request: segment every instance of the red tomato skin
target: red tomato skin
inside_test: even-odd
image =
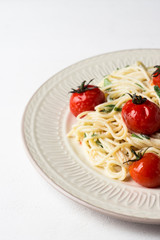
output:
[[[149,135],[153,134],[154,133],[160,129],[160,108],[154,103],[148,100],[141,104],[134,104],[131,99],[130,101],[126,102],[122,109],[122,117],[127,127],[130,131],[142,134]]]
[[[129,171],[131,176],[134,181],[143,186],[148,188],[152,188],[159,187],[160,185],[160,157],[153,153],[145,153],[141,159],[133,163],[129,167]]]
[[[103,92],[97,87],[96,88],[89,90],[86,91],[82,93],[72,93],[70,100],[70,109],[73,115],[76,116],[81,113],[85,111],[91,111],[95,110],[95,107],[100,104],[105,102],[105,96]],[[93,85],[88,85],[88,87],[96,87]]]
[[[160,87],[160,73],[159,75],[155,77],[154,74],[152,80],[153,78],[153,85],[158,85],[159,89]]]

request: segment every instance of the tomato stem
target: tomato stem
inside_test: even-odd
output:
[[[132,98],[132,102],[135,104],[140,105],[138,104],[142,104],[148,99],[146,98],[145,98],[139,95],[135,95],[137,94],[135,92],[133,95],[129,93],[127,94]]]
[[[157,68],[152,74],[153,77],[157,77],[160,73],[160,65],[156,65],[156,66],[153,67],[156,68]]]
[[[127,163],[128,164],[130,162],[134,162],[138,161],[143,157],[146,152],[150,147],[148,147],[143,151],[145,152],[141,153],[142,149],[139,153],[136,153],[134,149],[131,149],[131,152],[137,157],[135,159],[129,160],[124,162],[123,164]]]
[[[72,87],[72,90],[68,93],[83,93],[83,92],[97,88],[99,87],[95,86],[89,86],[89,84],[95,79],[92,79],[86,84],[85,85],[86,81],[83,81],[80,86],[79,85],[77,89],[73,89]]]

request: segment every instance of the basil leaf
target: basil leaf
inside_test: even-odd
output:
[[[93,137],[98,135],[94,133],[90,136]]]
[[[116,106],[114,104],[110,104],[105,107],[111,107],[112,108]]]
[[[105,108],[100,111],[100,112],[104,112],[108,113],[112,111],[115,106],[114,104],[108,104],[110,105],[106,105]]]
[[[142,134],[140,134],[143,138],[150,139],[150,137],[146,135]]]
[[[113,88],[108,88],[105,90],[109,91]]]
[[[156,85],[155,84],[154,89],[155,91],[159,98],[160,98],[160,88]]]
[[[96,144],[103,148],[103,147],[100,141],[99,140],[98,138],[96,141]]]
[[[109,113],[110,112],[114,109],[112,108],[107,108],[109,109],[104,109],[99,112],[102,112]]]
[[[118,112],[121,112],[122,110],[122,108],[116,107],[113,109]]]
[[[136,83],[135,82],[136,85],[143,89],[144,89],[140,84]]]
[[[115,106],[114,104],[110,104],[106,106],[104,106],[106,107],[99,112],[104,112],[108,113],[112,111]]]
[[[111,84],[111,81],[107,78],[105,78],[104,81],[104,87]]]
[[[131,136],[139,139],[143,139],[141,137],[133,133],[132,132]]]
[[[131,134],[132,137],[136,137],[136,138],[142,139],[142,138],[150,139],[150,137],[144,134],[140,134],[140,136],[137,135],[133,133],[133,134]],[[142,136],[140,137],[140,136]]]

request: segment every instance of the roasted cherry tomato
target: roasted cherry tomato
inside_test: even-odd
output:
[[[70,109],[74,116],[76,116],[81,113],[85,111],[89,111],[94,110],[96,106],[104,102],[105,102],[105,96],[103,92],[96,86],[92,85],[90,85],[90,83],[92,80],[87,84],[85,86],[85,82],[87,81],[82,82],[81,86],[80,86],[75,90],[76,89],[71,89],[73,90],[69,93],[72,93],[70,100]]]
[[[156,65],[155,68],[157,68],[155,72],[152,74],[153,78],[153,84],[158,86],[160,89],[160,66],[158,65]]]
[[[159,187],[160,185],[160,157],[153,153],[145,153],[140,160],[138,160],[134,162],[129,166],[129,170],[130,174],[134,181],[141,185],[145,187],[152,188]]]
[[[127,127],[130,131],[142,134],[149,135],[153,134],[154,133],[160,129],[160,108],[154,103],[150,101],[145,98],[143,98],[134,94],[133,95],[129,94],[132,98],[132,99],[125,103],[125,104],[122,109],[122,117]]]

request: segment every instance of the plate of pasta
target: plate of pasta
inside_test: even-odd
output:
[[[46,179],[55,187],[66,195],[82,204],[107,214],[121,219],[138,222],[160,224],[160,120],[160,83],[159,79],[160,67],[160,49],[137,49],[108,53],[90,58],[77,63],[63,70],[55,75],[43,84],[37,91],[28,103],[24,114],[22,127],[24,142],[33,164]],[[92,99],[86,103],[91,106],[93,102],[97,103],[89,109],[84,107],[84,102],[78,105],[77,99],[71,102],[71,95],[81,95],[82,88],[85,95],[85,99],[88,99],[88,91]],[[101,92],[101,100],[96,102],[96,91]],[[74,106],[76,106],[76,114],[74,111]],[[143,167],[147,168],[146,173]],[[71,94],[67,94],[69,93],[72,88]]]

